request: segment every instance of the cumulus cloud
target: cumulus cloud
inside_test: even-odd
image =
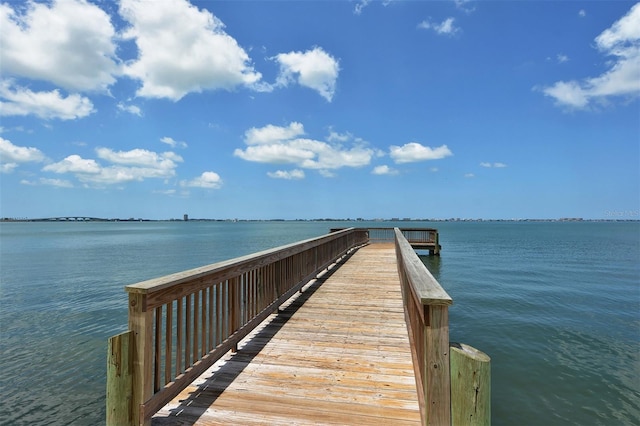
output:
[[[210,189],[217,189],[221,187],[223,182],[220,176],[216,173],[211,171],[202,172],[201,176],[197,177],[192,180],[188,181],[184,180],[179,184],[184,187],[194,187]]]
[[[43,171],[61,174],[68,173],[74,174],[81,182],[106,185],[123,183],[133,181],[142,181],[148,178],[169,178],[174,176],[177,163],[184,161],[181,157],[173,152],[157,153],[142,149],[136,149],[128,151],[114,151],[108,148],[97,148],[96,152],[99,158],[111,164],[105,166],[92,159],[85,159],[77,155],[71,155],[59,162],[50,164],[44,167]]]
[[[135,149],[128,151],[114,151],[109,148],[100,147],[96,149],[98,157],[113,163],[131,166],[136,166],[152,168],[160,170],[173,170],[176,166],[176,162],[182,162],[183,160],[180,156],[172,152],[158,153],[142,149]]]
[[[304,179],[305,175],[304,171],[299,169],[293,169],[295,170],[288,171],[278,170],[274,172],[268,172],[267,175],[272,178],[276,179],[295,180]]]
[[[276,143],[285,140],[295,139],[298,136],[304,135],[304,129],[302,124],[298,122],[292,122],[286,127],[272,125],[268,125],[261,128],[257,128],[253,127],[245,132],[245,141],[248,145],[267,144]]]
[[[390,156],[397,164],[430,160],[435,160],[444,158],[453,155],[453,154],[446,145],[434,148],[422,145],[416,142],[412,142],[401,146],[402,147],[393,145],[390,148]]]
[[[396,175],[400,172],[386,165],[379,165],[381,166],[377,166],[373,169],[372,174],[379,175]]]
[[[597,49],[604,55],[614,57],[609,63],[609,69],[599,76],[585,79],[581,81],[572,80],[568,81],[559,81],[549,87],[535,88],[555,100],[557,105],[574,109],[586,109],[594,102],[605,102],[613,97],[637,98],[640,94],[640,33],[640,2],[632,7],[628,13],[599,35],[595,40]]]
[[[115,31],[107,13],[95,5],[83,0],[55,0],[51,4],[31,2],[13,8],[7,3],[0,4],[0,37],[3,41],[0,51],[0,60],[4,74],[51,82],[58,86],[75,91],[107,91],[119,73],[119,64],[116,58]]]
[[[239,86],[251,87],[259,82],[261,75],[253,69],[248,54],[236,41],[224,31],[224,23],[206,10],[201,10],[184,0],[169,1],[139,0],[122,0],[120,4],[120,14],[131,26],[122,34],[125,39],[134,40],[138,48],[138,58],[127,63],[124,69],[126,75],[141,81],[142,85],[137,92],[138,96],[153,98],[166,98],[177,101],[189,93],[220,89],[231,90]]]
[[[305,133],[302,124],[295,122],[283,127],[271,125],[260,128],[253,128],[245,132],[245,142],[248,146],[244,149],[235,149],[234,155],[247,161],[275,164],[291,164],[300,168],[320,170],[325,177],[328,170],[346,167],[361,167],[369,164],[375,152],[367,146],[365,142],[358,139],[349,142],[349,147],[342,143],[320,141],[301,137]]]
[[[58,173],[71,173],[94,174],[100,173],[101,169],[100,165],[94,159],[84,159],[78,155],[73,154],[59,162],[50,164],[44,167],[43,171]]]
[[[336,83],[340,69],[339,65],[339,61],[319,47],[314,47],[313,49],[302,52],[291,52],[278,54],[274,59],[280,64],[280,72],[276,82],[276,86],[286,87],[292,82],[296,82],[302,86],[310,88],[316,91],[329,102],[331,102],[336,90]]]
[[[89,99],[78,94],[74,94],[63,97],[57,89],[49,92],[34,92],[28,89],[21,87],[12,87],[12,82],[8,80],[3,80],[0,85],[0,115],[5,116],[20,116],[33,115],[45,119],[55,119],[70,120],[85,117],[94,112],[93,104]]]
[[[38,149],[33,147],[26,147],[16,146],[8,140],[0,137],[0,172],[5,173],[10,173],[22,163],[35,162],[41,162],[46,159],[45,155]]]
[[[460,28],[455,25],[455,18],[450,17],[439,23],[434,21],[430,18],[424,20],[417,25],[419,29],[431,30],[435,31],[438,35],[446,35],[451,36],[456,34],[460,32]]]

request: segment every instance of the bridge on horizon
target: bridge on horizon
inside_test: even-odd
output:
[[[137,222],[150,221],[149,219],[135,218],[122,219],[118,218],[103,218],[83,216],[61,216],[57,217],[33,218],[2,218],[2,222]]]

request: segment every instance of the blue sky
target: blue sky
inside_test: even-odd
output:
[[[83,216],[162,219],[183,217],[257,219],[366,218],[551,218],[566,217],[639,219],[640,204],[640,4],[623,1],[277,1],[61,0],[50,2],[4,2],[0,4],[0,216],[9,217]]]

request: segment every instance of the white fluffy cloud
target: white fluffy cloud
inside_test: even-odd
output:
[[[418,28],[423,29],[436,31],[435,32],[440,35],[454,35],[461,30],[455,24],[455,18],[450,17],[439,23],[433,22],[431,18],[427,19],[423,21],[418,24]]]
[[[316,91],[328,101],[331,102],[336,90],[336,83],[340,69],[339,65],[339,61],[319,47],[314,47],[313,49],[302,52],[291,52],[278,54],[274,59],[280,64],[280,73],[277,79],[276,85],[285,87],[294,81],[301,85],[312,89]]]
[[[265,144],[276,143],[285,140],[289,140],[295,138],[304,134],[304,128],[302,124],[298,122],[292,122],[286,127],[272,125],[268,125],[261,128],[257,128],[253,127],[245,132],[245,141],[248,145]]]
[[[154,98],[167,98],[177,101],[189,93],[206,90],[225,89],[230,90],[238,86],[252,86],[257,84],[261,78],[261,74],[255,71],[251,65],[249,56],[236,40],[224,32],[224,24],[208,11],[199,9],[185,0],[167,1],[139,0],[122,0],[120,4],[120,14],[132,26],[123,34],[123,38],[134,40],[138,48],[138,58],[126,64],[125,73],[129,76],[142,82],[142,86],[136,91],[139,96]]]
[[[26,7],[13,9],[9,4],[0,4],[0,37],[2,41],[0,52],[0,60],[4,74],[51,82],[58,86],[75,91],[97,90],[104,91],[115,82],[115,77],[119,72],[119,65],[115,55],[116,47],[114,41],[115,31],[107,14],[97,6],[84,0],[55,0],[50,4],[31,2],[26,3]]]
[[[293,169],[295,170],[288,171],[278,170],[274,172],[268,172],[267,174],[269,177],[277,179],[294,180],[304,179],[305,175],[304,171],[299,169]]]
[[[113,163],[131,166],[147,167],[162,170],[170,170],[175,168],[177,163],[183,161],[180,156],[172,152],[166,152],[161,154],[143,149],[135,149],[128,151],[114,151],[108,148],[97,148],[96,151],[99,157]]]
[[[57,89],[49,92],[34,92],[28,89],[20,87],[12,87],[12,82],[8,80],[0,82],[0,115],[5,116],[19,116],[34,115],[44,119],[55,119],[70,120],[85,117],[94,112],[93,104],[89,99],[78,94],[73,94],[66,97],[62,96]]]
[[[372,174],[379,175],[396,175],[400,172],[392,168],[391,168],[387,165],[379,165],[381,166],[377,166],[373,169]]]
[[[304,133],[304,127],[299,123],[293,122],[284,127],[270,125],[260,128],[253,128],[245,132],[245,141],[248,146],[244,149],[235,149],[234,155],[247,161],[275,164],[291,164],[304,169],[312,169],[319,170],[326,176],[328,170],[344,167],[358,167],[368,165],[375,152],[362,141],[356,139],[347,147],[340,143],[332,143],[301,137]]]
[[[111,164],[106,166],[102,165],[93,159],[85,159],[77,155],[71,155],[59,162],[50,164],[44,167],[42,171],[62,174],[72,172],[81,182],[105,185],[136,181],[141,181],[148,178],[167,178],[174,177],[177,163],[184,161],[180,156],[172,152],[158,153],[142,149],[136,149],[128,151],[114,151],[108,148],[97,148],[96,152],[99,158]]]
[[[100,173],[101,169],[100,165],[94,159],[84,159],[77,155],[70,155],[61,161],[56,163],[49,164],[43,168],[43,171],[47,171],[57,173],[71,173],[94,174]]]
[[[209,171],[203,172],[200,176],[189,181],[185,180],[181,181],[181,186],[188,187],[194,187],[212,189],[216,189],[220,188],[223,182],[220,176],[216,172]]]
[[[561,106],[578,109],[588,108],[594,102],[603,102],[612,97],[640,97],[640,34],[640,2],[632,7],[628,13],[599,35],[595,40],[598,50],[607,56],[611,56],[614,58],[608,70],[599,76],[579,81],[574,80],[557,82],[551,86],[542,88],[544,94],[555,99],[556,103]]]
[[[444,158],[453,155],[449,148],[445,145],[435,148],[424,146],[416,142],[412,142],[401,146],[402,147],[393,145],[390,148],[390,156],[397,164],[404,163],[415,162],[429,160],[435,160]]]
[[[45,156],[39,149],[32,147],[26,147],[16,146],[8,140],[0,137],[0,172],[5,173],[11,173],[20,163],[37,162],[41,162],[45,160]]]

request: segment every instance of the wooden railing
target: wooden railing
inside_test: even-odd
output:
[[[151,416],[177,395],[217,360],[230,350],[236,348],[239,341],[310,280],[353,249],[368,242],[366,230],[350,228],[320,237],[235,259],[126,286],[129,297],[129,331],[109,339],[107,371],[107,425],[130,425],[149,424]]]
[[[490,374],[489,357],[469,346],[450,342],[448,308],[453,302],[451,298],[432,275],[417,255],[401,229],[394,228],[398,272],[401,283],[405,315],[412,351],[421,414],[424,425],[490,425]]]

